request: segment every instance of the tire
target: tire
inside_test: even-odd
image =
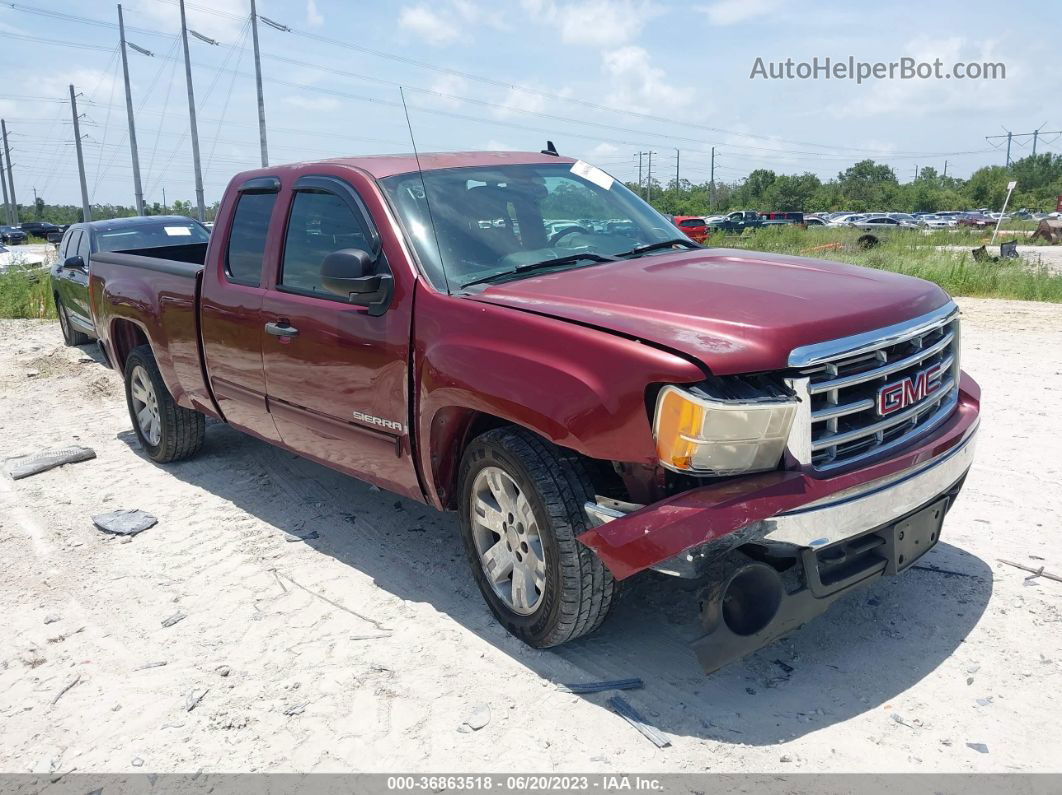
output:
[[[142,448],[153,461],[166,463],[189,458],[198,452],[202,445],[205,433],[205,418],[203,414],[177,405],[168,391],[149,346],[143,345],[134,349],[127,358],[124,369],[126,398],[133,427]]]
[[[616,587],[614,579],[594,553],[575,539],[588,528],[583,503],[594,498],[594,489],[582,460],[523,429],[499,428],[475,438],[464,453],[459,474],[459,512],[463,538],[474,577],[491,611],[509,632],[537,649],[561,644],[596,630],[608,615]],[[518,579],[526,586],[518,589]],[[488,575],[488,565],[495,574]]]
[[[68,312],[65,307],[60,298],[56,294],[55,299],[55,303],[61,329],[65,344],[71,347],[84,345],[90,343],[92,338],[88,335],[75,329],[70,322]]]

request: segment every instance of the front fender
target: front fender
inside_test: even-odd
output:
[[[419,286],[416,307],[414,346],[415,383],[414,418],[421,449],[420,464],[435,492],[431,497],[440,505],[446,502],[444,493],[452,471],[461,454],[470,420],[480,413],[524,427],[560,445],[595,459],[646,464],[657,462],[646,400],[646,388],[654,383],[694,383],[704,378],[702,367],[679,355],[635,340],[558,319],[441,294]]]

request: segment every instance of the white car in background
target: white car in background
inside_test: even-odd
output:
[[[831,227],[842,227],[851,225],[853,222],[863,218],[866,215],[862,213],[852,213],[831,218],[827,225]]]
[[[919,216],[919,222],[926,227],[931,229],[952,228],[957,225],[955,219],[951,217],[932,214]]]
[[[0,271],[5,271],[14,266],[16,267],[21,266],[25,267],[30,266],[42,266],[45,261],[45,256],[28,251],[21,247],[9,247],[0,245]]]

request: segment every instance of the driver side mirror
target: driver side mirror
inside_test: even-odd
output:
[[[335,251],[327,255],[322,262],[320,274],[321,284],[327,291],[344,299],[352,304],[368,307],[370,316],[380,316],[388,307],[393,289],[393,277],[388,273],[373,273],[374,261],[370,254],[361,249],[349,248]]]
[[[82,257],[75,255],[76,256],[71,256],[66,259],[63,264],[63,268],[66,269],[80,270],[82,271],[86,270],[86,266]]]

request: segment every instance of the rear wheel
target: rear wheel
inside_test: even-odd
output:
[[[611,606],[615,585],[613,578],[594,553],[575,539],[587,529],[584,504],[595,492],[581,459],[522,429],[503,428],[488,432],[472,441],[462,460],[460,476],[460,518],[466,549],[476,582],[493,614],[513,634],[535,648],[554,646],[591,632],[603,622]]]
[[[92,339],[88,335],[74,328],[69,317],[68,311],[58,296],[55,296],[55,303],[61,329],[65,344],[72,347],[88,344]]]
[[[149,345],[136,347],[130,354],[125,365],[125,389],[130,416],[140,444],[151,459],[161,464],[191,457],[201,448],[205,433],[205,419],[204,414],[178,406],[167,389]]]

